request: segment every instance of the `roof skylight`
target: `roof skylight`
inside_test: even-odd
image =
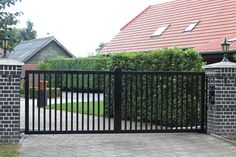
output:
[[[236,38],[231,38],[233,39],[229,39],[228,42],[235,42],[236,40]]]
[[[158,29],[151,35],[153,36],[161,36],[164,32],[170,25],[171,24],[167,24],[165,25],[160,25]]]
[[[184,32],[190,32],[198,25],[200,21],[192,21],[191,24],[189,24],[187,28],[186,28]]]

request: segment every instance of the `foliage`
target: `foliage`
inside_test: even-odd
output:
[[[33,21],[32,23],[29,19],[26,23],[27,27],[22,29],[21,28],[20,34],[20,38],[22,41],[35,39],[37,35],[37,33],[33,28]]]
[[[125,52],[111,55],[112,64],[110,69],[114,69],[115,67],[119,67],[123,70],[134,71],[187,71],[198,72],[202,71],[203,62],[202,61],[202,57],[192,49],[184,50],[176,48],[164,48],[151,52],[147,53],[143,53],[133,52],[129,53]],[[122,106],[125,106],[126,103],[130,105],[126,108],[122,108],[122,112],[127,113],[126,116],[129,119],[133,119],[137,118],[139,120],[146,121],[148,122],[152,120],[158,122],[158,118],[160,121],[160,114],[155,118],[152,119],[149,111],[147,115],[141,117],[141,106],[140,108],[141,101],[147,103],[143,107],[143,111],[147,110],[152,111],[153,102],[151,102],[150,95],[152,95],[155,101],[158,96],[155,92],[152,94],[152,87],[161,87],[160,80],[163,79],[156,76],[147,75],[143,76],[143,80],[138,80],[137,87],[134,83],[136,77],[127,76],[127,82],[123,76],[122,83],[122,90],[127,86],[127,93],[122,92]],[[162,100],[158,99],[158,105],[163,104],[162,108],[163,112],[171,115],[170,108],[176,109],[176,105],[179,109],[181,108],[177,104],[166,101],[170,96],[170,94],[166,95],[168,90],[169,82],[164,81],[162,87],[163,85],[163,96],[165,100],[164,102],[159,102]],[[189,88],[186,87],[190,86],[185,77],[184,79],[183,86],[179,90],[189,91]],[[164,113],[161,124],[169,125],[171,122],[171,118],[166,118]],[[184,104],[183,114],[185,115],[189,113],[185,109],[188,104]],[[179,120],[172,117],[173,123],[176,124]],[[141,99],[141,92],[145,91],[146,88],[147,90],[143,97]],[[188,125],[186,118],[183,118],[183,123]],[[173,82],[174,87],[176,87],[176,79],[174,79]],[[157,93],[161,93],[161,89],[156,89]],[[159,81],[152,83],[152,79],[156,80],[159,79]],[[135,85],[139,93],[136,94]],[[176,92],[174,92],[174,99],[176,99]],[[128,93],[128,100],[124,101]],[[187,97],[183,97],[185,103],[187,98]],[[189,99],[191,94],[188,93],[188,99]],[[136,112],[138,114],[138,118],[134,113]],[[160,106],[155,106],[156,107],[160,109]],[[182,104],[179,101],[178,104]],[[137,106],[137,112],[135,111]],[[141,83],[142,82],[142,87],[141,88]],[[136,103],[134,103],[136,99]]]
[[[159,49],[152,52],[146,53],[133,52],[129,53],[125,52],[111,55],[112,64],[110,69],[114,69],[115,67],[119,67],[123,70],[130,70],[151,71],[200,71],[202,70],[203,62],[202,57],[192,49],[188,49],[184,51],[184,50],[176,48],[162,48],[164,49]]]
[[[99,56],[92,58],[68,59],[64,59],[48,61],[40,65],[42,67],[47,69],[66,70],[112,70],[117,67],[119,67],[124,71],[128,70],[129,71],[187,71],[198,72],[202,71],[203,62],[202,61],[202,57],[192,49],[184,50],[176,48],[163,48],[149,53],[127,52],[113,54],[109,57],[103,57]],[[122,91],[122,114],[127,111],[126,117],[128,120],[135,119],[150,122],[148,121],[154,120],[159,123],[161,118],[159,113],[156,119],[152,119],[150,113],[145,116],[141,117],[141,106],[140,108],[141,100],[146,103],[143,107],[143,113],[145,110],[152,111],[153,103],[149,96],[152,95],[155,100],[160,96],[157,93],[161,93],[161,87],[163,87],[162,91],[165,98],[163,103],[160,98],[157,103],[162,105],[163,115],[163,119],[161,123],[164,125],[168,125],[172,123],[176,124],[179,120],[179,119],[171,121],[169,117],[164,114],[171,115],[170,107],[174,109],[178,108],[178,114],[181,108],[184,115],[187,115],[182,119],[183,125],[189,125],[187,118],[188,118],[189,111],[188,102],[190,102],[191,94],[191,89],[190,78],[185,77],[181,82],[181,86],[177,90],[177,78],[173,79],[174,92],[173,94],[175,100],[179,99],[179,100],[183,99],[184,104],[179,101],[177,104],[167,100],[170,96],[170,83],[167,77],[156,76],[146,75],[142,79],[138,78],[137,84],[135,84],[135,77],[129,76],[126,78],[122,76],[122,87],[123,91],[128,86],[126,93]],[[106,95],[105,103],[110,105],[111,110],[113,111],[114,103],[114,98],[109,99],[108,83],[104,83],[98,80],[98,77],[95,77],[96,86],[94,87],[99,89],[97,83],[101,87],[106,86],[105,91],[105,97]],[[85,86],[82,88],[93,87],[92,78],[85,75],[84,80]],[[111,95],[114,95],[114,77],[112,77],[110,82],[106,76],[105,81],[111,83]],[[179,96],[176,97],[177,93],[182,90],[186,92],[183,98]],[[194,112],[198,112],[199,103],[198,106],[195,98],[193,101],[195,103]],[[198,93],[201,93],[198,90],[193,91],[193,95],[196,99]],[[156,94],[152,92],[153,87],[159,87],[157,90]],[[195,83],[200,78],[193,77]],[[124,107],[126,103],[131,105],[125,109]],[[142,97],[140,92],[144,92],[144,89],[147,89]],[[105,106],[106,114],[107,116],[108,106]],[[138,117],[134,114],[137,106],[137,111]],[[172,119],[176,119],[173,116],[177,117],[177,113],[176,115],[172,115]],[[67,80],[73,80],[77,78],[70,78]],[[134,103],[137,99],[138,106]],[[162,84],[161,83],[161,79],[165,79]],[[136,95],[136,88],[139,93]],[[152,83],[152,79],[157,81]],[[81,80],[80,76],[78,80]],[[180,107],[181,103],[183,106]],[[125,98],[128,97],[128,100]],[[79,82],[80,86],[81,82]],[[123,114],[123,118],[125,118]]]
[[[13,13],[6,10],[10,8],[10,7],[15,5],[17,1],[18,2],[20,2],[22,0],[1,0],[0,3],[0,34],[1,38],[6,35],[9,35],[10,37],[15,35],[19,32],[15,31],[12,32],[10,34],[9,31],[12,31],[12,26],[16,25],[18,22],[17,17],[18,17],[23,13],[21,12],[17,12]],[[15,42],[17,41],[11,40],[10,43]]]
[[[17,44],[21,42],[20,36],[21,30],[22,29],[17,28],[14,28],[10,29],[7,33],[6,31],[6,35],[9,37],[10,41],[9,39],[9,45],[8,49],[10,50],[14,50],[13,49]]]
[[[9,49],[11,50],[15,49],[13,48],[22,41],[28,40],[35,39],[37,35],[37,33],[33,28],[33,24],[29,19],[26,24],[28,26],[25,28],[21,28],[23,29],[17,28],[12,28],[8,30],[8,31],[4,33],[10,38],[9,45],[10,45]]]
[[[0,157],[15,157],[19,155],[19,153],[18,146],[14,144],[4,145],[0,144]]]
[[[59,58],[51,60],[49,60],[39,63],[39,69],[47,70],[51,69],[49,70],[105,70],[109,69],[110,63],[111,62],[109,57],[96,56],[96,57],[78,58]]]
[[[18,21],[17,18],[17,17],[21,15],[21,12],[18,12],[12,13],[5,10],[12,6],[16,4],[16,2],[20,2],[22,0],[1,0],[0,3],[0,30],[6,30],[10,28],[11,26],[16,25]]]
[[[77,112],[77,108],[78,106],[78,113],[79,113],[83,114],[82,113],[86,114],[89,113],[89,115],[93,115],[94,114],[96,116],[103,116],[103,103],[101,100],[99,104],[98,101],[94,101],[94,105],[90,100],[89,104],[88,102],[81,103],[83,102],[79,102],[77,106],[77,104],[78,103],[73,103],[73,105],[70,104],[72,103],[68,103],[67,106],[64,102],[61,106],[61,104],[56,104],[58,105],[53,104],[51,105],[51,109],[54,109],[66,111],[67,110],[69,112],[74,111],[72,112]],[[47,107],[49,110],[49,105]],[[89,105],[89,109],[88,107]]]
[[[102,42],[101,42],[98,47],[99,48],[95,48],[97,49],[95,50],[97,55],[99,55],[101,50],[106,46],[106,43]]]
[[[52,60],[48,60],[43,62],[39,64],[39,69],[46,70],[76,70],[74,71],[83,70],[108,70],[111,64],[111,61],[109,57],[97,56],[94,57],[80,58],[59,58]],[[96,85],[92,90],[93,85],[92,84],[93,80],[92,76],[85,75],[85,76],[80,75],[78,76],[79,82],[79,90],[84,92],[89,91],[97,92],[100,91],[98,84],[97,77],[99,76],[95,76]],[[77,87],[75,83],[72,85],[72,81],[71,80],[76,83],[76,75],[73,76],[69,75],[68,76],[65,75],[61,76],[60,81],[62,83],[62,87],[64,91],[67,90],[73,90],[77,89]],[[55,79],[51,79],[52,85],[56,84],[54,83]],[[86,83],[90,81],[90,84]],[[65,80],[67,79],[68,81]]]

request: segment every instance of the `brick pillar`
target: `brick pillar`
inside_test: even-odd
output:
[[[206,70],[206,74],[208,77],[208,99],[207,124],[208,124],[207,128],[207,132],[210,134],[214,134],[226,137],[232,139],[236,139],[236,63],[230,62],[220,62],[218,63],[212,64],[204,66],[205,70]]]
[[[20,139],[20,82],[21,66],[24,64],[22,63],[14,60],[2,58],[0,60],[0,144],[9,143],[18,143]]]

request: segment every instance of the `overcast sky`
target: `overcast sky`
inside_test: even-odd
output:
[[[13,10],[23,11],[25,13],[19,18],[20,22],[18,25],[19,28],[25,27],[25,23],[29,18],[34,24],[34,28],[38,33],[38,38],[46,37],[49,32],[51,37],[52,35],[70,51],[76,56],[84,56],[91,55],[95,50],[98,46],[100,42],[109,42],[119,31],[122,27],[138,14],[150,5],[165,2],[171,0],[68,0],[64,1],[60,0],[22,0],[22,3],[17,3]]]

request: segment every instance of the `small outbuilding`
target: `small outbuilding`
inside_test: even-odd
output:
[[[17,45],[8,57],[8,58],[20,61],[26,64],[22,67],[22,73],[23,77],[24,75],[25,70],[34,70],[38,69],[37,66],[38,63],[47,60],[59,57],[72,58],[75,56],[70,52],[59,42],[53,36],[49,36],[51,37],[48,37],[24,41]]]

